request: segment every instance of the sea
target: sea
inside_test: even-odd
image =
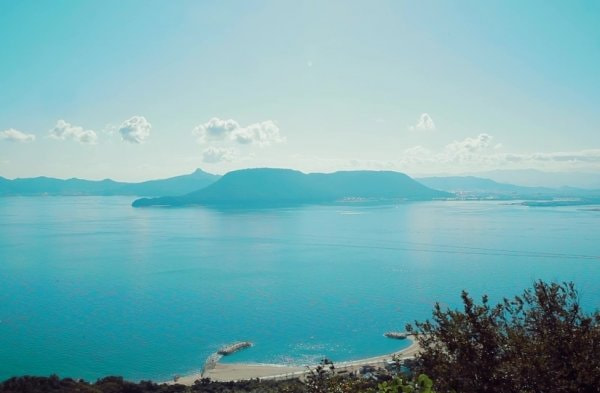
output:
[[[530,207],[500,201],[453,201],[411,202],[382,205],[351,204],[268,209],[218,209],[202,207],[162,208],[131,208],[131,197],[0,197],[0,380],[19,375],[55,375],[92,380],[109,375],[119,375],[132,380],[161,380],[200,371],[206,358],[224,345],[245,340],[254,342],[254,346],[227,357],[222,361],[297,365],[314,363],[325,357],[338,362],[385,354],[407,347],[410,343],[383,337],[386,331],[403,331],[407,323],[430,318],[435,302],[450,308],[460,307],[460,291],[466,290],[477,299],[487,293],[494,302],[520,293],[537,279],[575,282],[586,312],[600,307],[600,211],[582,207]]]

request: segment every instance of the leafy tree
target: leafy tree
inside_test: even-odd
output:
[[[392,380],[379,383],[377,389],[377,393],[435,393],[432,380],[426,374],[420,374],[416,380],[411,383],[407,383],[399,376],[394,377]]]
[[[320,363],[315,369],[309,369],[309,373],[306,379],[306,387],[308,393],[324,393],[329,391],[331,380],[334,374],[335,370],[335,366],[329,359],[325,358]]]
[[[437,389],[443,392],[455,391],[463,393],[511,392],[532,393],[580,393],[600,391],[600,315],[597,311],[590,315],[584,313],[581,308],[577,291],[572,283],[548,283],[538,281],[521,295],[491,306],[487,296],[483,296],[481,304],[476,304],[466,292],[462,292],[463,311],[444,309],[437,303],[434,308],[432,319],[406,326],[408,331],[415,334],[423,350],[416,360],[416,368],[428,374],[435,380]]]
[[[305,383],[305,393],[352,393],[365,392],[372,384],[372,382],[366,381],[351,375],[347,375],[337,374],[334,364],[328,359],[323,359],[319,365],[315,369],[310,368]]]

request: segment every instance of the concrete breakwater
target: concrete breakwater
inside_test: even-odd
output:
[[[238,351],[252,346],[253,344],[248,341],[241,341],[243,342],[238,342],[221,347],[218,351],[212,354],[207,358],[205,362],[202,370],[201,375],[204,375],[206,371],[211,370],[215,368],[222,357],[225,356],[230,355]]]
[[[236,352],[242,349],[250,347],[254,344],[248,341],[244,341],[242,342],[238,342],[225,346],[218,350],[218,354],[226,356]]]
[[[408,334],[404,332],[390,331],[392,332],[388,332],[384,333],[384,336],[389,338],[396,339],[406,339],[408,336]]]

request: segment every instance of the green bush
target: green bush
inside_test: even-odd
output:
[[[416,368],[432,377],[439,392],[484,393],[508,392],[535,393],[596,393],[600,391],[600,313],[585,314],[581,308],[577,291],[572,283],[550,284],[539,281],[521,295],[491,306],[486,295],[480,304],[476,304],[466,292],[462,292],[463,310],[442,309],[438,303],[434,307],[432,319],[406,326],[408,331],[416,334],[423,350],[416,360]]]

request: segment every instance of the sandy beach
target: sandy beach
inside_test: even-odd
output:
[[[235,363],[229,364],[217,363],[214,368],[204,372],[204,374],[198,373],[183,376],[178,379],[176,383],[187,385],[191,385],[197,380],[201,378],[209,378],[214,381],[235,381],[251,379],[277,379],[300,378],[304,376],[310,369],[314,369],[318,365],[302,366],[292,366],[268,364]],[[359,370],[362,366],[369,365],[375,366],[382,365],[391,360],[394,355],[398,356],[402,359],[410,358],[419,352],[420,348],[417,341],[412,337],[410,337],[411,342],[410,346],[400,351],[384,355],[346,362],[336,362],[335,366],[337,370],[345,370],[349,372],[353,372]],[[167,383],[174,383],[174,381],[170,381]]]

